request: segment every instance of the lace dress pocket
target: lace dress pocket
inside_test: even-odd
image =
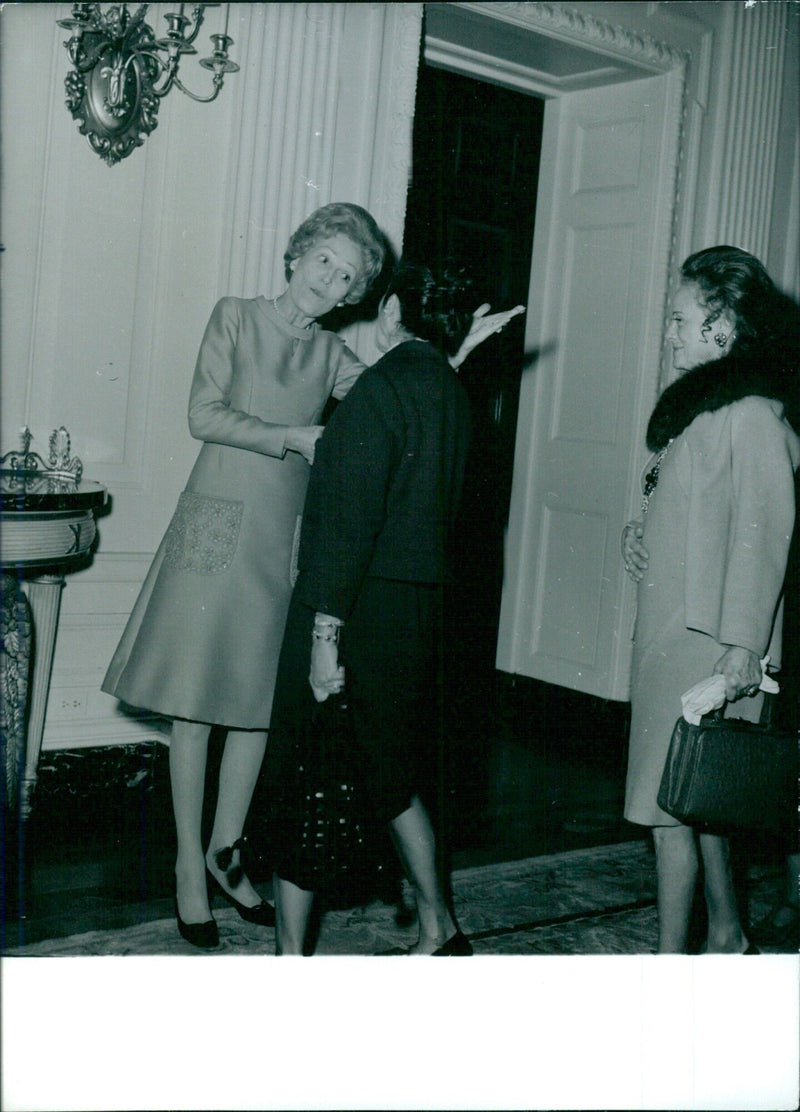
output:
[[[206,575],[220,574],[230,567],[237,547],[243,513],[244,503],[184,491],[180,496],[177,508],[166,534],[165,565],[177,570],[187,570]]]

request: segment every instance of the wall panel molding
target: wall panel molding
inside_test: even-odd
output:
[[[767,257],[775,183],[784,60],[786,49],[787,23],[783,4],[760,4],[754,12],[741,5],[729,6],[730,38],[727,54],[729,68],[728,95],[722,104],[717,132],[718,189],[717,202],[710,224],[709,243],[733,243],[763,259]]]
[[[709,112],[707,142],[711,149],[710,178],[713,184],[709,198],[705,202],[705,222],[695,248],[719,244],[733,244],[764,260],[768,257],[777,166],[784,61],[787,50],[787,11],[783,3],[760,4],[751,9],[743,4],[723,4],[723,18],[718,35],[718,69],[714,113]]]
[[[331,200],[335,108],[341,76],[339,59],[346,4],[242,4],[238,34],[245,50],[239,91],[240,125],[232,137],[231,178],[226,207],[231,214],[229,242],[220,275],[220,290],[241,296],[280,291],[285,283],[282,254],[289,234],[311,210]]]

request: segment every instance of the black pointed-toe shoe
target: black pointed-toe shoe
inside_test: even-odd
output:
[[[455,934],[440,947],[434,951],[431,956],[473,956],[473,947],[465,935],[458,929]]]
[[[472,945],[464,934],[459,930],[441,946],[427,955],[418,955],[412,948],[396,947],[377,952],[376,956],[473,956],[473,950]]]
[[[276,915],[274,906],[263,900],[252,908],[242,904],[229,894],[208,869],[208,876],[213,889],[221,895],[237,912],[242,919],[248,922],[268,927],[276,927]]]
[[[175,904],[175,914],[179,932],[186,941],[197,948],[208,950],[216,948],[219,944],[219,936],[217,923],[213,919],[197,924],[185,923],[181,918],[176,897]]]

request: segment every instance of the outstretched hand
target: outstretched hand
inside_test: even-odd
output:
[[[473,350],[491,335],[499,333],[512,318],[526,311],[524,305],[517,305],[512,309],[493,314],[489,314],[490,304],[484,303],[473,313],[473,321],[468,334],[458,351],[450,360],[451,365],[455,368],[459,367]]]

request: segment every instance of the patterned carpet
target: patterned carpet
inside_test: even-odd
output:
[[[172,918],[34,943],[7,951],[3,961],[2,1107],[57,1112],[100,1110],[391,1109],[789,1109],[797,1107],[798,957],[775,953],[757,959],[648,958],[656,943],[653,860],[648,842],[636,841],[460,870],[453,874],[454,901],[460,925],[472,940],[478,960],[460,964],[356,959],[413,942],[415,927],[397,927],[394,907],[381,902],[322,915],[316,954],[354,955],[343,961],[239,960],[274,953],[274,931],[246,924],[232,910],[215,900],[222,945],[207,956],[182,941]],[[771,908],[780,887],[780,868],[754,865],[744,884],[752,920]],[[179,958],[221,956],[202,965]],[[479,960],[484,955],[518,955],[504,960]],[[546,955],[527,962],[520,955]]]
[[[561,954],[565,955],[652,954],[656,944],[655,882],[652,852],[647,842],[636,841],[457,871],[452,878],[455,909],[461,929],[470,937],[477,955]],[[121,955],[172,955],[200,953],[180,938],[173,918],[164,918],[121,929],[92,931],[6,950],[6,957]],[[370,955],[413,943],[416,927],[397,927],[394,908],[377,901],[365,907],[328,911],[322,916],[315,953],[319,955]],[[221,936],[220,948],[208,956],[220,954],[249,956],[274,953],[274,931],[243,922],[234,910],[217,900],[214,909]],[[751,922],[761,917],[773,905],[781,876],[774,868],[752,867],[747,882],[747,897]]]

